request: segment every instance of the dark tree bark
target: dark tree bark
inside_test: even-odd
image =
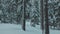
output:
[[[43,10],[43,0],[40,0],[41,4],[41,11],[42,15],[41,13],[42,20],[41,18],[41,24],[42,34],[44,33],[44,21]]]
[[[25,31],[26,30],[25,25],[26,27],[25,23],[26,25],[26,2],[27,4],[29,0],[23,0],[23,10],[24,16],[22,17],[24,17],[22,29]]]
[[[49,28],[48,17],[48,0],[45,0],[45,34],[49,34]]]
[[[25,10],[26,4],[26,0],[23,0],[23,14],[24,12],[23,16],[24,14],[23,19],[24,17],[23,21],[22,28],[25,32],[26,29],[25,28],[25,21],[26,17],[25,19],[26,15],[25,12],[27,11]]]

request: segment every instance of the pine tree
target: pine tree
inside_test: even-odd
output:
[[[45,34],[49,34],[49,28],[48,17],[48,0],[45,0]]]
[[[26,14],[25,16],[26,9],[25,11],[26,4],[26,0],[23,0],[23,19],[22,28],[25,32],[26,28],[25,30],[25,20]]]
[[[41,4],[41,14],[42,12],[41,17],[42,15],[41,24],[42,34],[44,33],[44,21],[43,10],[43,0],[40,0]]]
[[[26,24],[25,26],[26,23],[26,6],[27,8],[26,4],[29,3],[27,2],[31,0],[23,0],[23,22],[22,26],[23,24],[22,28],[25,32],[26,28],[25,29]]]

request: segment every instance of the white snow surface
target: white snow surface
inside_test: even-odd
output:
[[[40,26],[32,27],[30,25],[28,21],[26,24],[26,31],[23,31],[21,25],[11,24],[0,24],[0,34],[42,34],[42,32],[40,28]],[[59,34],[60,32],[59,30],[51,30],[50,28],[50,34]]]

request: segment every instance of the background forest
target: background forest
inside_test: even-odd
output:
[[[55,29],[60,30],[60,0],[45,0],[47,1],[43,0],[43,3],[42,0],[25,0],[25,2],[22,1],[24,0],[0,0],[0,23],[5,23],[18,24],[22,24],[24,18],[25,20],[26,22],[26,20],[31,22],[31,24],[30,25],[34,27],[37,25],[42,25],[42,29],[44,26],[45,24],[46,26],[45,21],[46,21],[45,18],[46,20],[45,16],[46,18],[45,13],[46,13],[45,10],[45,5],[46,3],[44,2],[48,1],[48,7],[47,5],[48,9],[47,8],[48,12],[48,22],[49,28],[53,29],[57,30]],[[43,9],[43,14],[42,12]],[[42,7],[43,7],[43,8],[42,9]],[[43,19],[44,20],[42,20],[42,19]],[[43,24],[42,22],[43,21]]]

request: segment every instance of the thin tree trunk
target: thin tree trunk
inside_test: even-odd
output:
[[[41,24],[42,34],[44,33],[44,21],[43,10],[43,0],[40,0],[41,4],[41,11],[42,15]]]
[[[25,28],[25,7],[26,5],[25,0],[23,0],[23,19],[22,28],[25,32],[26,29]]]
[[[17,10],[18,8],[18,0],[15,0],[16,4],[16,8],[17,18],[17,24],[19,24],[18,19],[18,17],[19,19]]]
[[[49,34],[49,28],[48,17],[48,0],[45,0],[45,34]]]

